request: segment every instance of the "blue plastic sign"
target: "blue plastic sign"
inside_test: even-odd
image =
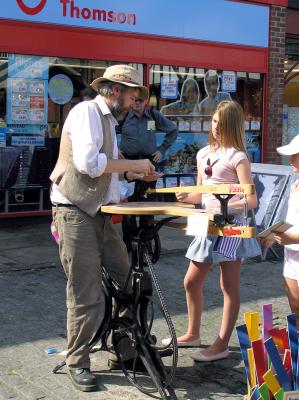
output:
[[[74,90],[72,81],[69,77],[63,74],[57,74],[50,79],[48,89],[50,98],[51,98],[54,103],[62,105],[67,103],[72,99]]]
[[[249,4],[245,2],[240,2],[225,0],[188,0],[183,3],[178,1],[152,0],[147,2],[138,0],[53,0],[1,0],[0,18],[69,26],[153,35],[245,45],[261,47],[268,47],[269,17],[269,6],[260,4]]]
[[[12,54],[8,54],[8,77],[13,78],[17,77],[22,78],[27,78],[42,79],[47,80],[49,75],[49,58],[47,57],[36,56],[22,55]]]

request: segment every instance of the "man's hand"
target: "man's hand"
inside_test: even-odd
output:
[[[132,172],[128,172],[127,171],[126,176],[129,181],[132,180],[139,180],[147,182],[157,181],[158,179],[164,175],[163,173],[159,173],[155,171],[154,172],[148,175],[137,173]]]
[[[299,242],[299,233],[297,232],[291,232],[287,231],[283,233],[275,232],[274,233],[274,238],[277,243],[281,245],[298,244]]]
[[[140,160],[131,160],[131,166],[130,171],[133,172],[146,175],[151,175],[155,170],[155,166],[151,163],[149,159],[142,159]]]
[[[160,161],[162,157],[162,153],[158,150],[156,150],[153,154],[152,152],[153,160],[153,161],[158,162]]]
[[[152,174],[146,175],[142,178],[141,179],[142,181],[149,182],[156,181],[165,174],[161,173],[159,173],[155,171]]]
[[[122,151],[119,149],[118,152],[119,159],[125,159],[125,156],[124,156]]]

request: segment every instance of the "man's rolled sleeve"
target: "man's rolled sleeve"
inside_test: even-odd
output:
[[[80,173],[88,175],[93,178],[100,176],[105,171],[107,164],[107,158],[105,154],[99,152],[103,144],[103,131],[101,122],[98,117],[96,107],[93,103],[83,102],[77,109],[77,113],[71,121],[69,128],[72,144],[73,160],[76,168]]]

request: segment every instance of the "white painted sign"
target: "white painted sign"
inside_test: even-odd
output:
[[[222,91],[229,92],[236,92],[237,88],[237,79],[236,72],[232,71],[223,71],[222,76]]]

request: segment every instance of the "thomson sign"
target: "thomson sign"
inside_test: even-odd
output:
[[[202,40],[260,47],[268,47],[269,15],[269,6],[226,0],[185,0],[182,4],[180,0],[49,0],[1,0],[0,18],[87,28],[111,30],[151,35],[155,35],[197,40]]]
[[[57,0],[57,8],[60,12],[63,17],[85,21],[91,20],[101,22],[116,23],[123,24],[136,25],[136,15],[133,13],[126,13],[122,11],[118,11],[108,10],[100,8],[91,8],[88,6],[80,6],[80,0],[74,1],[76,0]],[[42,12],[48,0],[41,0],[34,6],[28,4],[33,2],[29,0],[16,0],[17,3],[21,11],[26,15],[36,15]]]

